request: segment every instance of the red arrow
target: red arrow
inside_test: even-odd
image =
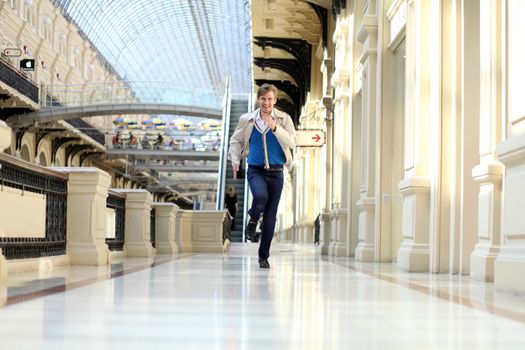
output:
[[[319,141],[321,138],[317,133],[314,138],[313,136],[312,139],[313,139],[317,142],[319,142]]]

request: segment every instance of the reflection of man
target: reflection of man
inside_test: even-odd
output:
[[[260,107],[253,112],[242,115],[230,141],[229,158],[232,163],[234,178],[239,170],[241,158],[247,157],[247,178],[253,197],[252,205],[248,212],[249,218],[246,230],[247,238],[253,242],[256,238],[255,230],[262,213],[264,217],[259,248],[259,264],[261,268],[270,268],[268,261],[270,247],[275,228],[277,211],[284,182],[283,171],[283,166],[291,167],[291,148],[295,147],[296,141],[296,134],[292,119],[289,115],[274,108],[278,91],[276,87],[270,84],[263,84],[257,92],[257,101]]]

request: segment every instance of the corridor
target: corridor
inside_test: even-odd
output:
[[[0,292],[0,299],[4,305],[0,310],[0,342],[3,349],[308,349],[523,349],[525,342],[525,299],[505,293],[493,293],[492,284],[477,282],[466,277],[401,272],[392,264],[357,263],[347,258],[332,258],[321,255],[317,248],[307,245],[277,243],[272,247],[271,270],[258,269],[256,245],[233,244],[227,254],[180,254],[172,259],[161,255],[154,259],[129,258],[107,266],[71,266],[49,270],[41,265],[40,272],[13,274]]]

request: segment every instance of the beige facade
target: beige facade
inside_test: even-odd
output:
[[[334,256],[353,256],[357,261],[396,262],[400,269],[412,272],[454,273],[469,274],[476,279],[495,282],[496,288],[514,292],[525,292],[524,280],[520,274],[525,262],[524,229],[520,206],[524,186],[523,171],[525,160],[523,150],[525,106],[519,92],[525,71],[520,63],[525,52],[518,43],[523,27],[524,5],[518,0],[473,1],[469,0],[391,0],[338,1],[338,8],[328,25],[330,45],[312,55],[312,75],[317,77],[301,113],[299,128],[313,128],[308,118],[316,108],[322,109],[324,97],[329,104],[317,126],[327,131],[327,144],[321,149],[297,149],[296,156],[294,204],[296,219],[294,225],[282,227],[283,232],[292,228],[294,241],[309,242],[312,235],[303,227],[320,213],[322,218],[320,243],[323,254]],[[273,6],[291,8],[296,1],[272,1]]]
[[[252,4],[253,38],[297,39],[310,49],[308,83],[299,81],[292,71],[279,70],[269,65],[253,65],[254,80],[288,81],[304,95],[296,127],[300,129],[320,129],[326,132],[326,145],[318,148],[296,148],[293,171],[287,174],[278,220],[278,240],[309,243],[314,241],[314,220],[320,216],[320,249],[323,254],[337,257],[346,256],[367,262],[395,262],[400,269],[412,272],[466,274],[475,279],[494,282],[499,290],[525,293],[525,281],[520,273],[525,265],[525,228],[521,213],[521,199],[524,195],[525,141],[525,105],[521,96],[521,83],[525,75],[522,62],[525,54],[520,41],[524,28],[525,5],[519,0],[378,0],[330,1],[254,0]],[[119,78],[99,60],[97,54],[75,26],[67,22],[49,0],[26,2],[12,0],[0,3],[1,48],[17,47],[23,50],[23,57],[35,58],[40,68],[26,77],[38,85],[79,84],[97,80],[114,81]],[[65,132],[42,135],[29,129],[17,134],[11,133],[10,143],[1,138],[6,152],[40,165],[81,166],[81,154],[102,148],[70,125]],[[271,45],[253,45],[255,59],[294,60],[293,53]],[[1,106],[10,108],[39,107],[2,84],[1,90],[16,96]],[[184,230],[170,243],[169,251],[188,251],[192,240]],[[137,184],[111,173],[111,181],[103,186],[136,189]],[[190,225],[190,215],[178,215],[167,209],[167,220],[183,227]],[[158,198],[140,199],[141,225],[146,233],[148,204]],[[76,153],[66,152],[68,144],[87,144],[93,147]],[[140,236],[141,253],[149,257],[154,252]],[[63,137],[78,137],[56,148],[52,141]],[[92,123],[103,129],[108,122],[107,118],[95,118]],[[283,92],[278,98],[287,103],[295,102],[289,93]],[[0,132],[5,134],[8,128],[0,122]],[[94,91],[88,98],[99,98]]]

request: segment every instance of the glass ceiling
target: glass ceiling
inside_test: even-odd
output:
[[[227,76],[232,76],[232,93],[249,93],[251,89],[251,33],[249,0],[54,0],[75,22],[122,78],[131,82],[154,82],[170,83],[171,89],[185,91],[176,103],[185,104],[184,95],[208,95],[212,93],[218,98],[222,95],[224,82]]]

